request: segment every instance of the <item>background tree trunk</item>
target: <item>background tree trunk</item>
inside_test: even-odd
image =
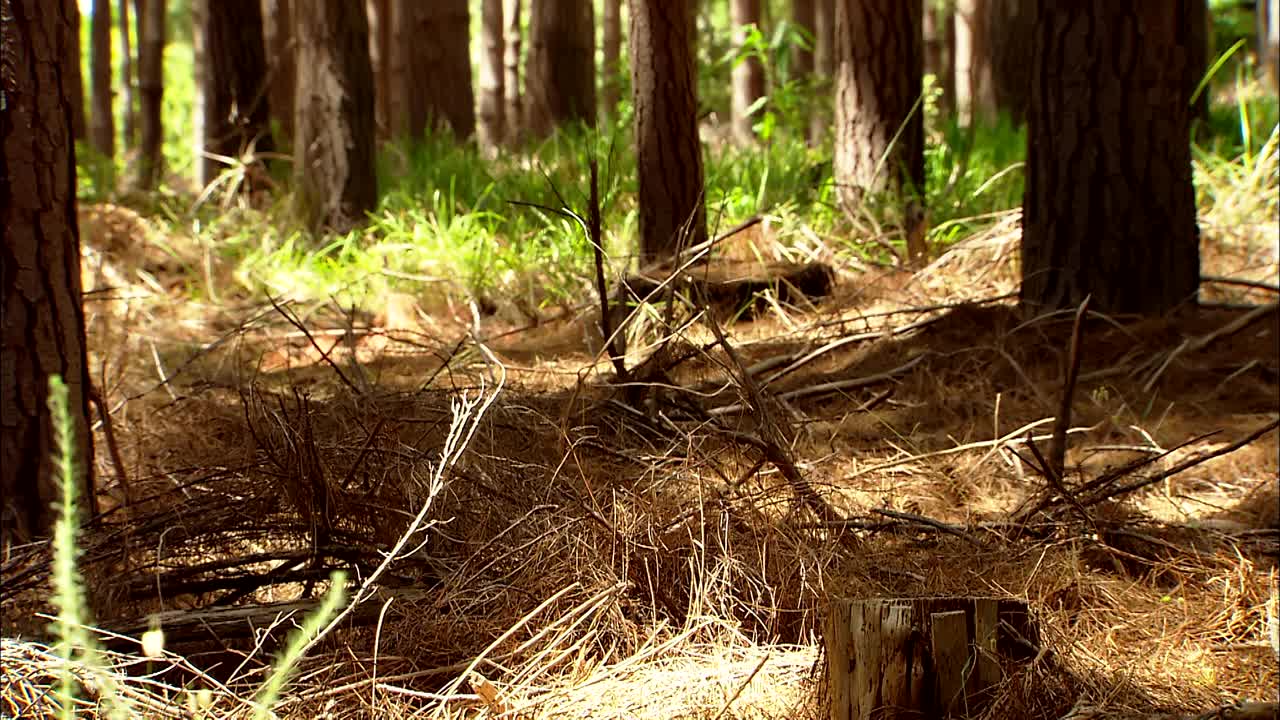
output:
[[[390,70],[391,46],[392,41],[391,0],[368,0],[366,6],[367,18],[370,29],[369,44],[370,48],[371,66],[375,82],[375,123],[377,136],[384,139],[392,136],[393,123],[391,110],[392,82]]]
[[[922,82],[921,0],[841,0],[837,3],[836,42],[838,62],[835,81],[835,142],[833,168],[842,203],[848,212],[857,211],[866,194],[886,191],[905,194],[921,193],[924,183],[922,108],[916,105]]]
[[[521,81],[522,42],[523,36],[521,25],[523,5],[522,0],[504,0],[504,79],[503,83],[506,126],[506,140],[510,145],[522,138],[524,125],[523,100]]]
[[[89,123],[89,137],[91,145],[108,160],[114,159],[115,133],[112,96],[111,9],[111,0],[93,0],[91,24],[91,55],[90,62],[92,97],[92,112],[87,119]]]
[[[467,139],[475,132],[475,115],[470,54],[470,27],[467,0],[393,0],[391,7],[392,18],[391,67],[392,128],[395,135],[404,138],[421,139],[428,128],[448,127],[458,139]]]
[[[1034,49],[1032,44],[1039,5],[1021,0],[988,0],[986,35],[991,41],[987,48],[993,56],[992,77],[995,106],[1019,124],[1025,122],[1032,80],[1031,69]]]
[[[69,14],[73,26],[77,29],[70,42],[63,46],[66,55],[65,62],[70,71],[73,93],[70,98],[71,106],[71,126],[73,139],[77,141],[86,140],[85,93],[82,72],[82,58],[81,35],[79,31],[81,24],[81,17],[78,4],[73,4]]]
[[[0,229],[4,262],[0,264],[0,315],[5,319],[0,325],[0,494],[3,498],[3,541],[21,542],[50,534],[54,515],[50,504],[61,495],[52,469],[55,438],[47,405],[48,379],[54,373],[63,377],[69,392],[76,471],[81,482],[81,502],[95,513],[92,440],[88,423],[89,382],[81,292],[80,255],[75,196],[76,168],[70,124],[75,83],[66,66],[78,28],[75,0],[0,0],[0,45],[6,50],[2,82],[7,105],[0,116]]]
[[[374,87],[369,53],[368,30],[364,0],[311,0],[307,11],[294,13],[298,53],[297,96],[295,102],[294,178],[304,219],[310,228],[346,232],[362,221],[376,203],[374,128]]]
[[[630,11],[630,56],[636,132],[640,219],[641,265],[672,257],[679,247],[700,243],[706,239],[703,169],[697,122],[696,71],[691,43],[690,4],[695,0],[632,0]]]
[[[602,41],[603,110],[610,117],[615,117],[621,96],[621,87],[623,83],[621,63],[621,0],[603,0]]]
[[[1269,80],[1272,92],[1280,92],[1280,0],[1256,0],[1256,15],[1258,30],[1257,55],[1264,74]]]
[[[1209,120],[1209,111],[1210,87],[1206,86],[1199,95],[1195,97],[1195,91],[1211,64],[1210,51],[1210,41],[1212,33],[1212,21],[1209,13],[1208,0],[1195,0],[1184,5],[1185,9],[1188,14],[1186,21],[1189,32],[1188,41],[1189,60],[1190,64],[1185,78],[1188,85],[1187,98],[1195,98],[1191,103],[1191,121],[1193,136],[1199,135],[1199,127]]]
[[[121,71],[120,75],[122,116],[123,125],[122,138],[123,150],[127,151],[135,147],[137,141],[136,136],[137,113],[135,88],[136,84],[131,37],[130,18],[130,0],[119,0],[118,8],[121,62]]]
[[[1186,75],[1192,65],[1185,3],[1115,3],[1108,0],[1043,2],[1036,30],[1032,93],[1028,119],[1028,153],[1023,225],[1021,302],[1030,314],[1075,306],[1092,295],[1091,308],[1099,312],[1160,314],[1195,298],[1199,283],[1198,235],[1188,135],[1189,115]]]
[[[931,0],[924,0],[922,29],[925,47],[924,62],[924,72],[933,74],[940,93],[938,103],[941,110],[945,113],[953,112],[956,92],[954,57],[954,37],[953,0],[938,2]]]
[[[158,186],[163,168],[162,144],[163,140],[162,112],[163,88],[163,50],[165,42],[165,0],[138,0],[135,9],[140,23],[138,64],[140,105],[139,126],[140,131],[139,188],[143,190],[153,190]]]
[[[503,72],[504,45],[503,0],[483,0],[482,9],[481,35],[483,48],[479,66],[479,113],[478,138],[482,146],[492,149],[502,144],[505,131]]]
[[[730,0],[732,34],[732,44],[735,60],[731,75],[732,81],[732,105],[731,110],[733,139],[740,144],[754,143],[755,137],[753,127],[759,116],[759,110],[749,115],[753,105],[765,94],[765,80],[763,67],[758,57],[753,56],[742,58],[748,34],[753,27],[761,28],[761,0]]]
[[[835,18],[835,0],[815,0],[814,15],[814,67],[813,71],[818,92],[815,94],[825,100],[811,111],[809,134],[809,145],[819,145],[824,141],[831,129],[830,101],[832,94],[832,82],[835,66],[835,42],[834,38]]]
[[[578,121],[594,128],[596,108],[593,7],[591,0],[532,0],[529,26],[530,40],[524,101],[526,130],[538,137],[546,137],[556,128]]]
[[[228,166],[226,161],[209,156],[218,155],[241,159],[250,148],[255,152],[273,152],[266,82],[267,71],[260,0],[209,0],[205,3],[202,30],[204,38],[205,64],[196,68],[201,77],[203,101],[203,145],[200,166],[200,184],[208,185]]]
[[[989,4],[999,0],[956,0],[954,19],[954,64],[956,95],[956,107],[959,123],[965,126],[978,122],[990,123],[997,116],[993,74],[993,50],[988,33]]]
[[[286,145],[293,136],[294,100],[296,89],[296,49],[293,35],[292,0],[262,0],[263,38],[267,60],[267,96],[271,122],[275,124],[273,135],[278,145]]]

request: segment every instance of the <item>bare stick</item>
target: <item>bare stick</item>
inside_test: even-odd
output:
[[[593,156],[589,163],[590,182],[587,227],[588,239],[592,245],[595,265],[597,289],[601,308],[600,325],[602,336],[605,340],[610,359],[614,367],[618,381],[626,383],[629,379],[624,354],[619,347],[619,339],[615,336],[604,269],[604,254],[601,225],[601,214],[598,183],[598,162]]]
[[[1055,419],[1046,467],[1051,481],[1060,486],[1064,472],[1067,430],[1070,424],[1074,392],[1079,372],[1083,320],[1092,296],[1086,296],[1077,309],[1073,324],[1066,379],[1062,392],[1059,410]],[[1038,453],[1033,444],[1033,451]],[[1075,499],[1071,497],[1073,504]]]

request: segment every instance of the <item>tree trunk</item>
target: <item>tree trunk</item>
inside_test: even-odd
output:
[[[162,111],[163,89],[163,50],[165,43],[166,0],[139,0],[134,7],[140,23],[138,65],[140,105],[139,124],[140,138],[139,173],[139,189],[152,190],[158,186],[163,168],[162,144],[163,140]]]
[[[458,139],[466,139],[475,132],[475,116],[469,43],[470,33],[467,0],[394,0],[391,4],[392,31],[390,66],[392,131],[396,136],[420,141],[427,131],[448,127]]]
[[[856,212],[867,194],[886,192],[911,196],[922,191],[924,182],[922,109],[917,105],[922,82],[921,0],[839,0],[837,4],[836,43],[838,62],[835,83],[835,144],[833,168],[842,203],[848,212]]]
[[[1032,80],[1031,69],[1034,49],[1032,45],[1038,8],[1037,3],[1028,3],[1021,0],[988,0],[986,36],[992,40],[987,46],[993,56],[992,77],[995,106],[1019,124],[1025,122]]]
[[[815,146],[823,142],[831,130],[831,103],[835,65],[835,0],[815,0],[814,27],[814,75],[817,88],[816,95],[824,100],[811,111],[809,134],[809,144]]]
[[[1191,125],[1193,137],[1198,136],[1200,126],[1209,120],[1210,88],[1207,84],[1199,95],[1195,95],[1195,91],[1204,77],[1211,63],[1209,42],[1211,35],[1211,18],[1209,13],[1208,0],[1195,0],[1184,5],[1188,16],[1186,21],[1189,32],[1188,39],[1188,47],[1190,64],[1184,80],[1188,83],[1187,98],[1194,98],[1191,102]]]
[[[200,183],[208,186],[228,165],[228,161],[214,157],[249,158],[258,152],[274,151],[270,128],[270,115],[265,83],[267,71],[260,0],[206,0],[202,28],[206,62],[196,70],[201,76],[203,100],[204,129],[200,168]]]
[[[344,233],[363,221],[376,202],[374,127],[374,92],[364,0],[311,0],[307,12],[294,13],[298,53],[297,95],[295,105],[294,179],[304,220],[314,230],[326,229]]]
[[[536,137],[545,137],[558,127],[577,122],[594,128],[596,111],[593,8],[591,0],[532,0],[529,26],[530,40],[525,98],[526,129]]]
[[[90,144],[108,160],[114,159],[114,122],[112,96],[111,9],[109,0],[93,0],[91,24],[91,55],[90,62],[92,97],[92,113],[88,116]]]
[[[812,75],[814,63],[814,50],[813,41],[815,25],[815,0],[792,0],[792,21],[797,28],[807,34],[810,39],[808,48],[797,46],[793,49],[792,58],[792,77],[802,79]]]
[[[1280,92],[1280,0],[1256,0],[1257,46],[1257,55],[1264,74],[1269,81],[1272,92]]]
[[[123,128],[122,137],[122,149],[126,151],[132,149],[136,144],[136,133],[137,113],[135,97],[135,88],[136,84],[131,37],[130,18],[130,0],[118,0],[121,64],[121,99]]]
[[[1043,3],[1036,29],[1032,92],[1028,120],[1028,152],[1023,224],[1021,302],[1033,314],[1076,306],[1091,295],[1091,309],[1104,313],[1160,314],[1196,298],[1199,281],[1198,236],[1188,134],[1189,114],[1186,74],[1192,65],[1185,3],[1199,0],[1182,0],[1166,11],[1165,4],[1142,3],[1140,7],[1101,0],[1085,3],[1057,0]]]
[[[602,39],[603,111],[611,118],[617,115],[623,81],[620,59],[621,47],[621,0],[603,0]]]
[[[369,40],[371,64],[375,85],[375,123],[377,137],[386,139],[392,136],[392,118],[391,109],[392,83],[390,71],[391,45],[393,36],[392,29],[390,0],[368,0],[366,6],[367,17],[370,30]]]
[[[293,35],[292,0],[262,0],[263,38],[267,59],[267,102],[271,120],[274,124],[275,137],[279,145],[286,145],[293,136],[294,102],[296,87],[296,49]]]
[[[731,110],[733,139],[739,144],[749,144],[755,141],[753,126],[758,119],[761,111],[753,107],[765,93],[764,70],[759,58],[753,53],[745,58],[747,36],[751,30],[761,28],[761,0],[731,0],[732,49],[736,60],[731,72],[732,87]]]
[[[700,243],[706,239],[703,170],[697,123],[696,70],[691,45],[690,4],[695,0],[632,0],[630,11],[630,56],[636,133],[640,220],[641,265],[673,257],[679,248]]]
[[[478,138],[483,148],[494,149],[502,143],[505,131],[503,72],[504,43],[503,0],[483,0],[482,8],[481,31],[483,51],[480,58],[479,71],[479,111]]]
[[[953,112],[956,91],[954,59],[954,39],[953,0],[947,0],[941,3],[925,0],[923,22],[922,28],[925,47],[924,68],[925,73],[932,73],[940,93],[938,103],[941,110],[945,113]]]
[[[85,342],[85,322],[81,298],[80,250],[76,210],[76,166],[70,124],[75,86],[73,74],[64,72],[78,28],[75,0],[0,0],[0,45],[6,49],[1,78],[6,107],[0,114],[0,227],[2,242],[0,325],[0,494],[3,498],[2,542],[22,542],[49,535],[55,518],[51,504],[61,496],[52,458],[58,447],[47,404],[49,376],[59,374],[67,385],[72,424],[71,435],[81,499],[94,512],[93,450],[88,421],[89,376]]]
[[[506,126],[506,139],[509,144],[517,141],[523,137],[524,119],[522,101],[521,82],[522,34],[521,23],[523,0],[504,0],[504,47],[504,78],[503,82]]]
[[[85,99],[85,91],[82,74],[82,53],[80,28],[81,24],[81,16],[78,3],[74,3],[69,12],[69,19],[76,31],[68,42],[63,46],[66,66],[70,71],[73,92],[70,98],[71,108],[71,127],[73,139],[78,142],[87,138],[86,116],[84,103]]]
[[[967,126],[976,122],[990,123],[997,115],[993,73],[993,50],[988,33],[989,4],[999,0],[956,0],[954,19],[955,25],[954,36],[956,103],[958,119],[961,125]]]

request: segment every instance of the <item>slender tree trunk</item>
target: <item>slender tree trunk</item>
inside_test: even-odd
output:
[[[1031,69],[1034,50],[1032,40],[1035,35],[1035,28],[1038,5],[1020,0],[988,0],[986,35],[992,40],[988,46],[993,57],[992,73],[993,91],[996,107],[1018,123],[1025,121],[1032,80]]]
[[[163,169],[162,145],[163,141],[162,111],[163,89],[163,51],[165,43],[166,0],[138,0],[135,9],[140,23],[138,64],[140,107],[139,121],[140,139],[139,172],[139,188],[143,190],[154,190],[159,183]]]
[[[505,128],[503,72],[504,39],[503,0],[483,0],[481,25],[483,51],[481,55],[479,69],[479,111],[478,138],[482,146],[491,149],[495,148],[503,142]]]
[[[391,104],[392,100],[392,81],[390,68],[392,39],[391,0],[367,0],[367,14],[370,30],[370,46],[371,66],[375,81],[375,119],[378,137],[389,138],[393,133]]]
[[[206,63],[196,71],[201,75],[204,115],[200,178],[202,186],[211,183],[229,164],[216,156],[235,158],[251,157],[255,152],[273,152],[266,82],[267,71],[260,0],[205,0],[202,28]]]
[[[72,7],[69,11],[69,19],[77,30],[69,42],[63,47],[67,55],[65,59],[66,66],[69,70],[74,91],[70,99],[71,105],[71,124],[73,139],[79,141],[87,139],[87,131],[85,107],[85,91],[82,70],[82,57],[81,34],[79,30],[81,26],[81,17],[78,4],[73,3]]]
[[[545,137],[558,127],[578,121],[589,127],[594,127],[596,110],[593,7],[591,0],[531,0],[530,41],[525,99],[526,128],[537,137]]]
[[[952,17],[953,2],[949,1],[941,3],[925,0],[923,22],[923,34],[925,46],[925,72],[933,74],[940,92],[939,107],[945,112],[953,112],[955,99],[954,38],[954,23]]]
[[[690,5],[695,0],[632,0],[630,11],[630,56],[636,131],[642,265],[673,257],[680,247],[701,243],[707,237],[701,152],[697,124],[696,71],[691,43]]]
[[[610,117],[615,117],[621,96],[621,88],[623,81],[620,59],[622,34],[621,27],[621,0],[603,0],[602,39],[603,110]]]
[[[792,75],[797,79],[805,78],[812,74],[814,65],[814,50],[813,39],[815,28],[815,0],[792,0],[792,21],[797,28],[805,32],[810,38],[809,47],[794,47],[792,62]]]
[[[475,116],[469,43],[470,27],[467,0],[392,0],[393,36],[391,51],[393,117],[399,122],[391,125],[397,136],[421,140],[426,130],[448,127],[458,139],[466,139],[475,132]]]
[[[92,113],[88,116],[90,142],[95,149],[109,160],[114,159],[114,124],[112,96],[111,47],[111,17],[110,0],[93,0],[91,24],[91,59]]]
[[[303,216],[310,228],[346,232],[363,221],[376,202],[376,179],[374,163],[374,91],[369,49],[367,21],[364,0],[309,0],[307,12],[295,12],[295,34],[298,44],[295,114],[294,177]]]
[[[74,37],[79,35],[74,0],[0,0],[0,43],[5,55],[0,77],[6,104],[0,115],[0,229],[3,238],[0,271],[0,492],[3,501],[0,543],[21,542],[50,535],[55,515],[52,505],[60,496],[53,458],[58,446],[47,403],[49,376],[61,375],[69,391],[72,448],[82,504],[95,513],[93,446],[88,421],[89,379],[80,280],[80,249],[76,210],[76,167],[70,123],[76,85],[66,67]]]
[[[1269,80],[1272,92],[1280,92],[1280,0],[1256,0],[1257,46],[1257,55],[1264,74]]]
[[[836,30],[837,67],[835,98],[835,145],[833,168],[842,202],[848,212],[856,212],[866,195],[884,191],[912,196],[922,191],[924,183],[922,110],[918,104],[922,80],[921,1],[917,0],[838,0]]]
[[[137,141],[136,134],[137,115],[136,100],[136,84],[131,37],[130,14],[130,0],[119,0],[118,8],[121,62],[121,99],[123,128],[122,137],[123,149],[127,151],[135,147]]]
[[[1199,1],[1118,3],[1107,0],[1048,0],[1042,4],[1036,30],[1031,101],[1028,122],[1028,152],[1023,224],[1021,301],[1030,315],[1075,306],[1091,295],[1091,309],[1105,313],[1161,314],[1196,298],[1199,282],[1198,235],[1188,133],[1190,112],[1186,74],[1193,65],[1185,3]]]
[[[815,0],[814,27],[814,73],[817,96],[823,99],[811,112],[809,135],[809,144],[815,146],[820,145],[830,133],[832,123],[831,104],[835,63],[835,0]]]
[[[759,118],[759,110],[752,108],[765,93],[764,70],[759,58],[754,55],[743,58],[747,36],[751,28],[761,28],[761,0],[730,0],[732,32],[732,41],[735,60],[731,75],[732,83],[732,132],[735,142],[746,145],[755,141],[753,126]]]
[[[997,0],[956,0],[954,40],[955,62],[956,105],[959,123],[966,126],[976,122],[991,122],[997,115],[994,85],[992,46],[987,32],[989,15],[988,4]]]
[[[506,139],[508,143],[518,142],[524,136],[524,120],[521,85],[522,32],[521,23],[523,5],[522,0],[504,0],[505,43],[504,56],[504,78],[503,82],[506,125]]]
[[[293,36],[292,12],[294,3],[289,0],[262,0],[263,38],[267,60],[267,97],[271,120],[275,124],[273,135],[280,145],[286,145],[293,136],[294,104],[296,89],[296,48]]]

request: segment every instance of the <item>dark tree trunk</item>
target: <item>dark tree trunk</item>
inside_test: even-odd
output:
[[[593,7],[591,0],[532,0],[529,26],[530,42],[525,93],[526,129],[537,137],[545,137],[558,127],[577,122],[594,128],[596,108]]]
[[[73,139],[77,141],[85,140],[87,136],[85,105],[85,91],[81,67],[82,54],[80,26],[81,20],[78,3],[74,3],[69,11],[69,18],[76,31],[63,47],[66,54],[65,62],[70,72],[73,92],[69,99],[71,104],[71,127]]]
[[[524,118],[522,101],[521,78],[522,39],[521,22],[523,5],[522,0],[504,0],[504,41],[503,82],[506,125],[506,139],[508,143],[518,141],[524,134]]]
[[[478,138],[482,146],[492,149],[502,144],[505,131],[503,72],[504,41],[503,0],[483,0],[481,26],[482,50],[479,67],[479,109]]]
[[[393,38],[391,12],[391,0],[368,0],[366,7],[370,32],[369,39],[371,66],[375,83],[375,123],[377,137],[388,138],[393,135],[392,110],[391,46]]]
[[[764,69],[758,57],[752,55],[744,59],[738,58],[732,70],[732,104],[731,111],[733,138],[738,144],[748,144],[755,141],[753,126],[759,117],[759,110],[752,107],[765,93]],[[733,51],[736,57],[743,53],[748,33],[753,27],[761,28],[761,0],[731,0],[730,4],[733,45]]]
[[[1032,40],[1035,36],[1035,28],[1038,5],[1020,0],[987,0],[990,4],[987,16],[987,34],[992,40],[989,45],[993,58],[992,74],[995,103],[999,110],[1007,114],[1017,123],[1024,123],[1030,98],[1032,77],[1031,72],[1034,50]]]
[[[620,59],[622,34],[621,27],[621,0],[603,0],[602,19],[602,45],[603,105],[605,113],[612,117],[616,114],[618,104],[621,98],[621,89],[623,82]]]
[[[840,197],[847,211],[856,212],[865,196],[886,191],[910,196],[923,190],[924,181],[922,108],[917,105],[922,83],[921,1],[917,0],[838,0],[836,27],[835,145],[833,167]]]
[[[1092,296],[1091,308],[1099,312],[1158,314],[1195,299],[1199,281],[1198,236],[1188,134],[1189,114],[1187,73],[1192,66],[1185,3],[1116,3],[1105,0],[1084,3],[1058,0],[1043,3],[1036,31],[1031,102],[1029,109],[1027,174],[1023,224],[1021,301],[1030,314],[1071,307]]]
[[[805,78],[812,74],[814,63],[814,49],[812,39],[814,35],[815,19],[815,0],[792,0],[792,21],[797,28],[805,32],[810,37],[809,48],[798,46],[794,48],[792,60],[792,76],[798,79]]]
[[[91,63],[92,113],[88,116],[90,144],[108,160],[114,158],[114,137],[115,133],[112,96],[111,9],[110,0],[93,0],[91,24]]]
[[[1185,3],[1185,9],[1188,14],[1186,21],[1189,32],[1188,45],[1190,64],[1186,77],[1188,85],[1188,97],[1192,98],[1191,119],[1192,130],[1198,134],[1198,127],[1209,119],[1209,89],[1207,85],[1199,95],[1195,95],[1195,91],[1204,77],[1211,62],[1209,45],[1211,32],[1211,21],[1209,13],[1208,0],[1196,0]]]
[[[346,232],[363,221],[376,202],[376,180],[374,160],[374,87],[369,53],[368,28],[363,0],[311,0],[307,12],[295,12],[295,34],[298,44],[295,114],[294,177],[304,219],[310,228]]]
[[[823,142],[831,130],[831,103],[835,65],[835,0],[815,0],[814,15],[814,74],[817,96],[823,99],[811,112],[809,135],[809,144],[817,146]]]
[[[642,265],[672,257],[679,247],[701,243],[707,236],[705,214],[702,158],[697,125],[696,70],[691,45],[690,0],[633,0],[630,7],[630,56],[636,131]]]
[[[137,110],[136,105],[136,83],[131,36],[130,15],[130,0],[118,0],[121,62],[121,99],[123,128],[122,137],[123,149],[127,151],[136,145]]]
[[[294,101],[296,90],[296,45],[293,37],[292,0],[262,0],[263,26],[263,39],[267,57],[267,104],[278,144],[284,145],[293,137]]]
[[[163,87],[163,51],[165,43],[166,0],[138,0],[135,7],[140,29],[138,38],[139,54],[138,64],[140,107],[139,119],[140,141],[139,168],[139,188],[145,190],[155,189],[160,181],[163,165],[162,147],[163,139],[162,113]]]
[[[428,129],[449,128],[458,139],[466,139],[475,132],[475,116],[469,41],[470,29],[467,0],[394,0],[392,4],[393,34],[391,53],[393,116],[397,121],[391,125],[397,136],[420,140]]]
[[[0,115],[0,230],[3,236],[0,261],[0,425],[0,494],[4,498],[0,538],[7,544],[50,535],[54,517],[51,505],[60,495],[53,462],[56,439],[46,402],[50,375],[62,376],[69,392],[76,471],[81,485],[80,498],[94,511],[92,439],[88,423],[89,382],[80,280],[80,248],[76,213],[74,144],[71,136],[72,98],[76,90],[72,74],[65,72],[73,37],[78,34],[74,0],[0,0],[0,44],[5,50],[0,72],[6,107]]]
[[[266,85],[267,71],[260,0],[209,0],[205,8],[203,31],[206,62],[202,72],[204,127],[200,182],[207,186],[227,167],[227,161],[210,156],[217,155],[233,158],[251,157],[252,153],[274,151],[274,145],[270,131],[270,116]]]

